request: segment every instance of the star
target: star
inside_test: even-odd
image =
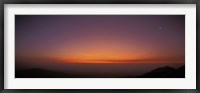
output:
[[[160,25],[159,27],[160,31],[162,28]]]
[[[163,29],[161,28],[163,27],[159,26],[159,30]]]

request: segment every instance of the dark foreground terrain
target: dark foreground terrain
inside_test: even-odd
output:
[[[33,68],[35,69],[20,70],[16,70],[15,74],[15,78],[98,78],[94,76],[75,75],[62,72],[56,71],[47,70],[38,68]],[[166,67],[160,67],[149,72],[140,76],[130,76],[132,75],[128,76],[118,77],[112,77],[115,78],[185,78],[185,66],[182,66],[177,69],[173,68],[169,66],[164,66]]]
[[[177,69],[167,66],[163,67],[161,67],[153,70],[147,73],[140,76],[137,77],[139,78],[185,78],[185,66],[182,66]]]

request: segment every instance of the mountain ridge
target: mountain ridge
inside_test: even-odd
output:
[[[15,73],[15,78],[97,78],[99,77],[92,76],[88,76],[71,74],[63,72],[58,71],[48,70],[40,68],[31,68],[33,69],[20,70],[16,70]],[[138,76],[133,76],[131,75],[119,77],[112,77],[115,78],[185,78],[185,67],[184,65],[176,69],[172,67],[168,66],[160,67],[150,71],[142,75]]]

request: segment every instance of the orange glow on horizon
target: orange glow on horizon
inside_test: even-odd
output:
[[[102,64],[109,63],[107,64],[116,63],[158,63],[155,61],[163,61],[163,63],[170,63],[166,61],[177,60],[178,56],[173,56],[175,57],[174,59],[172,54],[172,56],[168,56],[168,55],[165,51],[165,53],[154,50],[149,49],[145,46],[137,46],[141,44],[137,42],[131,44],[125,41],[119,41],[121,40],[117,38],[119,37],[113,38],[103,38],[106,40],[98,39],[101,37],[93,37],[86,40],[81,40],[84,42],[75,42],[71,44],[67,44],[62,46],[58,48],[45,53],[46,54],[38,55],[28,55],[33,58],[28,58],[29,60],[31,59],[37,61],[37,60],[46,61],[52,61],[60,63],[79,63],[98,64]],[[24,60],[27,57],[23,57]],[[183,57],[179,58],[182,60]],[[147,62],[147,61],[151,61],[152,62]],[[34,56],[35,58],[32,57]]]
[[[80,63],[95,64],[114,64],[118,63],[116,64],[125,63],[174,63],[174,62],[175,61],[177,61],[176,63],[179,63],[179,61],[182,62],[182,61],[178,59],[168,58],[170,59],[162,58],[152,58],[138,57],[134,58],[134,59],[130,57],[118,57],[120,56],[116,57],[116,56],[112,58],[113,57],[109,56],[102,58],[102,55],[101,57],[95,56],[97,57],[92,56],[94,57],[84,57],[76,58],[78,57],[74,58],[57,58],[53,59],[57,61],[55,62],[68,63]],[[168,61],[172,61],[173,62],[170,62]]]
[[[121,61],[137,60],[144,60],[148,58],[141,55],[128,54],[128,51],[127,53],[117,52],[119,53],[114,52],[104,51],[99,51],[94,53],[88,52],[82,54],[78,54],[78,53],[72,56],[62,56],[55,58],[57,60],[62,62],[71,63],[125,63]],[[130,63],[129,61],[128,63]]]

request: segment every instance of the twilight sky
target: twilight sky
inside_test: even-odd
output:
[[[39,61],[48,60],[57,62],[72,63],[120,63],[149,62],[184,62],[185,54],[185,15],[15,15],[15,43],[16,61],[27,61],[25,60]]]

